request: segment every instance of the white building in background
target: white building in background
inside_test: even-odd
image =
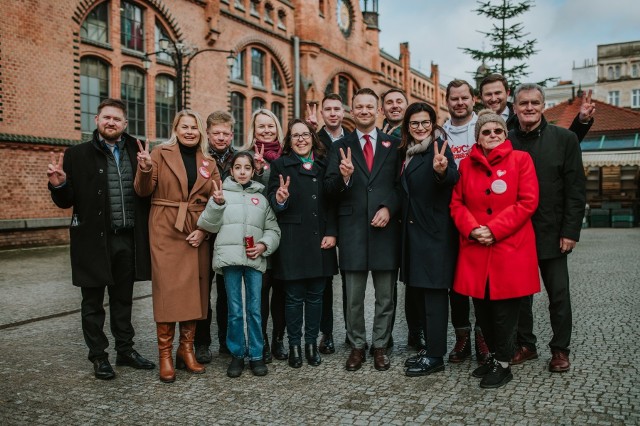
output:
[[[598,72],[598,79],[596,85],[595,94],[598,99],[616,106],[629,108],[640,109],[640,41],[633,41],[629,42],[616,43],[597,46],[598,56],[597,62]]]
[[[549,108],[567,100],[574,98],[579,90],[586,91],[595,89],[595,85],[597,81],[597,75],[598,69],[595,60],[585,60],[582,66],[575,67],[575,61],[572,68],[572,79],[569,81],[560,81],[556,86],[545,89],[545,108]]]

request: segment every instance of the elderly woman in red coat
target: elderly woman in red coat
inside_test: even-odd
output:
[[[495,388],[503,386],[513,378],[508,362],[513,354],[513,338],[515,334],[521,298],[540,291],[535,239],[531,218],[538,205],[539,194],[538,183],[532,159],[527,152],[514,151],[510,141],[506,140],[507,128],[505,121],[489,109],[480,112],[475,131],[477,144],[473,146],[470,156],[459,164],[460,179],[454,190],[450,207],[453,220],[460,233],[460,249],[455,273],[454,288],[457,293],[473,297],[477,320],[485,335],[492,357],[489,362],[473,371],[473,377],[483,378],[479,386],[485,388]]]

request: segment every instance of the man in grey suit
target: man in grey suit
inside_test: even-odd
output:
[[[375,125],[379,106],[378,96],[372,89],[362,88],[355,93],[352,100],[352,114],[356,124],[356,130],[333,144],[325,182],[326,189],[336,197],[338,208],[338,237],[340,265],[345,272],[347,299],[347,334],[352,344],[352,350],[346,364],[347,371],[357,371],[365,360],[366,332],[364,318],[364,301],[368,272],[372,272],[376,300],[373,329],[373,346],[374,366],[377,370],[386,370],[391,366],[386,351],[391,334],[394,303],[393,298],[399,263],[400,233],[398,216],[400,207],[399,176],[400,160],[398,154],[399,139],[382,133]]]

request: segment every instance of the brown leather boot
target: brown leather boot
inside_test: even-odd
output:
[[[483,365],[490,359],[491,355],[490,351],[487,345],[483,334],[481,329],[476,326],[475,329],[475,347],[476,357],[478,364]]]
[[[470,328],[461,328],[459,329],[455,329],[456,343],[449,355],[449,362],[454,363],[460,363],[471,357]]]
[[[157,335],[159,355],[159,377],[162,382],[169,383],[174,382],[176,377],[172,356],[172,349],[175,331],[175,323],[156,323],[157,329]]]
[[[180,343],[176,355],[176,368],[181,369],[185,369],[191,373],[200,374],[205,373],[205,368],[202,364],[198,363],[195,356],[193,343],[195,335],[196,321],[179,322],[180,334]]]

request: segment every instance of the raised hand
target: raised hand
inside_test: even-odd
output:
[[[48,167],[47,171],[47,175],[52,186],[56,187],[61,185],[66,182],[66,174],[63,169],[63,160],[64,154],[60,153],[57,160],[55,155],[52,151],[50,154],[51,161]]]
[[[309,104],[311,103],[307,103],[306,106],[306,113],[305,120],[310,127],[314,131],[316,130],[318,126],[317,113],[317,104],[315,103]]]
[[[284,180],[282,175],[279,175],[280,185],[276,193],[276,201],[280,204],[284,204],[287,200],[289,197],[289,190],[288,190],[290,183],[290,176],[287,176],[286,181]]]
[[[149,142],[147,139],[145,142],[144,147],[138,138],[136,140],[139,150],[137,154],[137,159],[139,167],[142,171],[147,172],[152,169],[152,163],[151,158],[149,152]]]
[[[446,148],[449,141],[444,142],[440,151],[439,149],[437,139],[434,143],[434,149],[433,168],[435,172],[442,176],[446,173],[446,170],[448,165],[448,161],[445,155]]]
[[[255,144],[254,147],[255,152],[254,157],[254,166],[256,170],[256,172],[261,172],[265,165],[264,154],[264,145],[262,145],[259,149]]]
[[[341,160],[339,167],[340,172],[346,183],[349,180],[354,171],[354,168],[351,157],[351,149],[347,147],[347,152],[345,156],[343,148],[339,148]]]
[[[592,91],[591,88],[583,98],[583,101],[580,108],[579,117],[579,122],[586,123],[592,119],[595,113],[595,104],[592,100]]]
[[[219,181],[219,185],[215,180],[212,181],[214,188],[214,192],[213,190],[212,198],[216,204],[221,205],[223,205],[225,202],[224,196],[222,188],[222,181]]]

